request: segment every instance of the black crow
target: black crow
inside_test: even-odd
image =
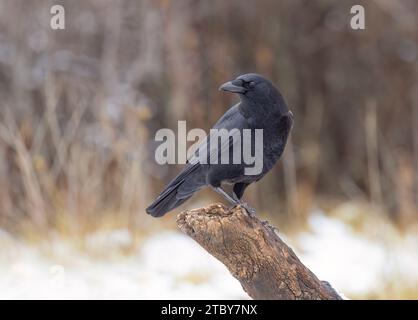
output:
[[[232,107],[218,120],[213,129],[225,129],[231,135],[226,139],[219,141],[219,137],[214,138],[210,133],[199,146],[194,156],[188,160],[182,172],[170,182],[153,203],[146,209],[147,213],[155,217],[160,217],[182,204],[203,187],[210,186],[234,205],[241,205],[251,213],[255,210],[247,206],[241,199],[245,190],[250,184],[259,180],[273,167],[283,153],[293,122],[293,117],[279,91],[271,82],[260,75],[251,73],[242,75],[237,78],[222,85],[219,89],[239,94],[240,102]],[[248,175],[247,169],[256,166],[242,160],[237,162],[233,161],[233,149],[239,144],[241,148],[236,148],[243,157],[244,142],[250,139],[251,155],[255,152],[257,141],[254,134],[249,137],[244,136],[244,128],[254,132],[258,129],[262,129],[261,153],[258,153],[258,157],[262,156],[261,169]],[[233,184],[233,192],[231,196],[221,188],[223,183]],[[226,164],[220,162],[222,153],[226,151],[231,156]],[[207,159],[206,163],[200,159]],[[240,139],[235,139],[238,135]]]

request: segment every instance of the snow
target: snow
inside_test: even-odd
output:
[[[207,253],[191,240],[178,232],[166,231],[152,237],[143,244],[138,252],[127,256],[119,255],[104,259],[99,259],[78,251],[65,241],[58,239],[49,245],[49,253],[45,254],[37,247],[32,247],[18,243],[8,237],[0,237],[0,275],[0,299],[158,299],[249,299],[242,289],[238,281],[231,277],[225,266]],[[130,237],[128,231],[117,230],[106,237],[102,234],[90,236],[86,242],[89,247],[101,247],[105,244],[113,243],[109,250],[116,250],[117,244],[125,245]]]
[[[347,296],[364,296],[372,294],[381,297],[386,286],[407,286],[414,283],[418,283],[418,236],[414,234],[401,235],[396,229],[387,224],[376,225],[377,221],[371,222],[375,225],[368,228],[380,230],[376,237],[359,233],[339,219],[327,216],[320,211],[315,211],[309,218],[310,231],[301,233],[297,238],[296,242],[298,250],[296,250],[303,262],[322,280],[328,281],[337,291],[342,292]]]
[[[328,281],[336,289],[342,292],[348,292],[354,294],[360,294],[372,289],[376,289],[379,283],[381,277],[379,271],[385,260],[385,249],[377,244],[353,234],[350,230],[348,226],[339,221],[327,217],[318,213],[309,218],[309,222],[312,229],[312,233],[304,233],[298,237],[303,251],[302,260],[320,279]]]

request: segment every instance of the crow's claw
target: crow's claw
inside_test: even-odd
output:
[[[256,209],[251,207],[246,203],[244,202],[240,202],[239,205],[245,209],[250,217],[254,217],[256,214]]]
[[[271,227],[268,221],[266,220],[262,221],[261,220],[262,225],[266,227]]]

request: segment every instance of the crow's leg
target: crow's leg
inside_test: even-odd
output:
[[[242,183],[235,183],[233,187],[233,194],[238,200],[241,199],[244,193],[246,188],[250,185],[249,183],[245,183],[241,182]]]
[[[256,210],[248,205],[247,203],[243,202],[239,199],[238,198],[234,192],[233,193],[233,197],[232,197],[220,187],[213,187],[212,185],[212,187],[217,193],[221,195],[234,206],[239,205],[244,208],[247,212],[249,216],[254,216],[256,212]]]
[[[233,192],[232,195],[233,200],[239,205],[244,208],[245,208],[249,215],[251,216],[255,216],[256,212],[256,210],[250,206],[245,202],[240,199],[236,194],[237,193]]]
[[[236,202],[240,202],[241,201],[239,197],[237,196],[235,192],[232,193],[232,197]]]
[[[255,209],[251,207],[245,202],[241,200],[245,190],[249,185],[249,183],[236,183],[233,188],[233,191],[232,196],[234,200],[238,202],[241,206],[245,208],[251,216],[255,215],[256,211]]]
[[[235,205],[239,204],[239,201],[237,201],[233,198],[226,192],[220,187],[212,187],[216,192],[222,196],[233,205]]]
[[[247,212],[248,212],[250,216],[255,216],[256,212],[256,209],[248,205],[249,204],[236,197],[235,193],[233,193],[233,198],[236,199],[236,200],[241,207],[245,208]]]

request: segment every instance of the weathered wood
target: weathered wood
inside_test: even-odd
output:
[[[185,211],[179,214],[177,218],[178,227],[197,242],[212,255],[225,264],[233,276],[239,280],[244,290],[254,299],[342,299],[326,281],[321,281],[306,267],[302,264],[293,251],[280,238],[276,229],[265,222],[261,222],[258,218],[249,216],[245,210],[239,206],[229,209],[219,204],[214,204],[207,207]]]

